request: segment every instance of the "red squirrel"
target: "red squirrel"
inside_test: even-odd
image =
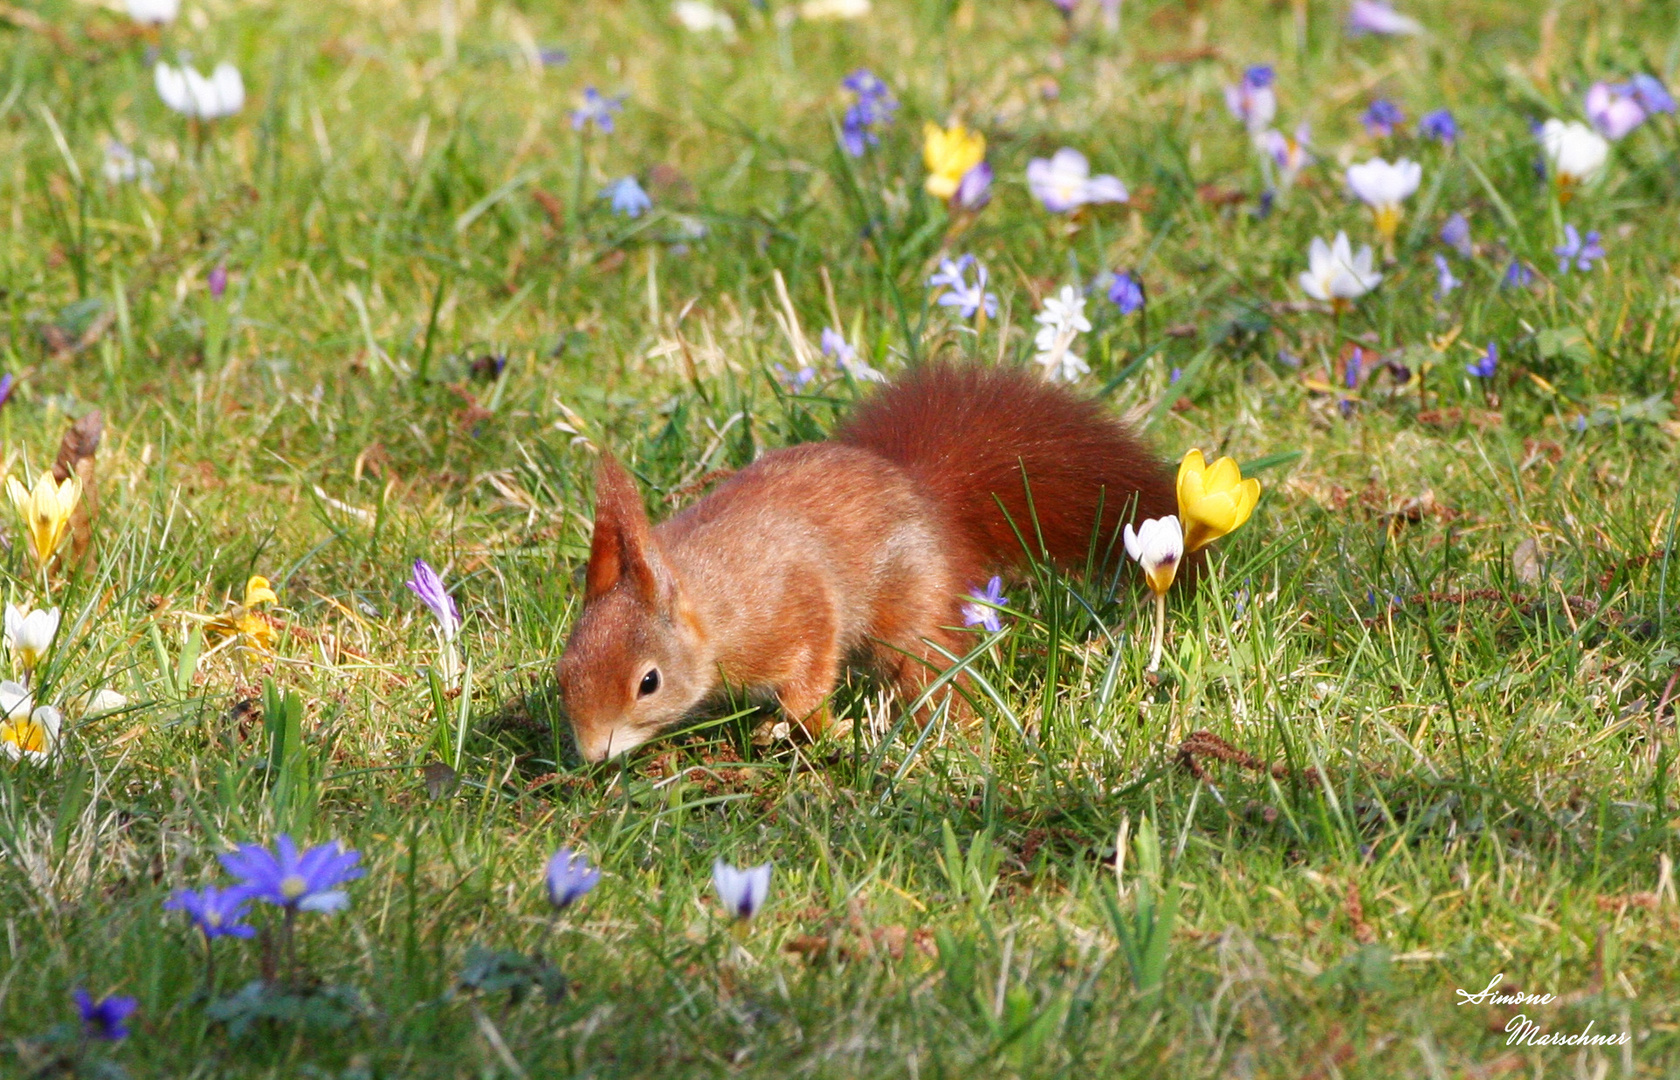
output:
[[[595,763],[625,753],[679,722],[724,685],[767,693],[814,737],[826,726],[828,699],[847,661],[866,661],[912,699],[947,665],[935,645],[959,657],[973,644],[959,611],[991,573],[1027,564],[1022,542],[1066,568],[1083,567],[1094,539],[1105,551],[1123,524],[1177,512],[1173,475],[1140,440],[1094,401],[1017,368],[930,364],[911,371],[862,402],[828,440],[771,451],[659,526],[652,526],[632,477],[610,455],[599,458],[594,526],[583,605],[556,671],[581,757]]]

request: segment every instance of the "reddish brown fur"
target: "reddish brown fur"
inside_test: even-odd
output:
[[[1060,564],[1081,566],[1095,535],[1105,548],[1121,521],[1175,512],[1172,478],[1136,439],[1092,402],[1015,370],[930,365],[865,402],[832,440],[771,452],[659,527],[651,527],[632,479],[610,458],[602,459],[585,604],[557,670],[582,755],[593,762],[629,750],[682,718],[723,684],[772,692],[787,714],[815,733],[827,722],[826,701],[848,659],[865,658],[912,695],[943,665],[932,645],[958,655],[967,650],[959,608],[986,573],[1026,559],[1009,520]],[[657,671],[658,690],[642,695],[643,681]],[[1031,488],[1031,512],[1021,477],[1023,465]]]
[[[1036,557],[1046,550],[1052,560],[1069,569],[1082,568],[1095,540],[1099,558],[1121,550],[1116,538],[1124,523],[1178,512],[1173,477],[1144,445],[1096,402],[1018,369],[929,365],[907,375],[899,383],[862,404],[832,437],[837,441],[869,449],[904,468],[946,511],[946,519],[962,536],[975,563],[964,567],[969,578],[1024,562],[1023,537]]]

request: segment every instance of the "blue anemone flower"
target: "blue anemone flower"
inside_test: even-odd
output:
[[[257,932],[255,928],[242,922],[252,898],[248,892],[241,888],[222,890],[212,885],[200,890],[181,889],[172,894],[162,905],[167,910],[185,911],[208,940],[224,936],[250,938]]]
[[[335,887],[362,876],[366,871],[356,864],[361,856],[335,840],[300,853],[291,836],[283,834],[276,838],[275,853],[255,844],[244,845],[234,852],[222,854],[219,859],[226,870],[240,880],[246,895],[291,910],[331,912],[347,907],[349,894]]]
[[[137,999],[129,996],[115,995],[96,1001],[84,989],[76,988],[72,995],[81,1017],[85,1034],[92,1038],[108,1041],[119,1041],[129,1034],[127,1021],[139,1008]]]

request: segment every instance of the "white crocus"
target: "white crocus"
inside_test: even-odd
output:
[[[1338,312],[1345,311],[1354,300],[1368,292],[1381,282],[1383,275],[1373,270],[1373,249],[1363,244],[1356,257],[1345,232],[1338,232],[1333,243],[1329,244],[1315,236],[1309,250],[1309,269],[1301,274],[1298,280],[1303,290],[1314,299],[1331,304]]]
[[[119,692],[108,688],[101,688],[88,698],[85,707],[85,715],[89,717],[101,716],[124,708],[128,703],[126,696]]]
[[[173,22],[179,14],[180,0],[127,0],[127,12],[132,19],[139,23],[151,25],[160,25]]]
[[[1026,172],[1029,190],[1051,213],[1067,213],[1089,204],[1127,202],[1129,194],[1122,181],[1108,173],[1092,177],[1088,160],[1080,151],[1064,146],[1047,159],[1035,158],[1029,162]]]
[[[1059,295],[1047,298],[1036,320],[1040,327],[1036,334],[1035,345],[1038,351],[1033,360],[1046,368],[1047,377],[1055,381],[1073,382],[1090,371],[1088,364],[1070,349],[1078,334],[1092,330],[1092,325],[1084,314],[1085,299],[1073,286],[1063,286]]]
[[[1139,564],[1152,590],[1158,594],[1164,594],[1173,582],[1178,565],[1183,555],[1183,534],[1179,520],[1175,515],[1145,520],[1136,529],[1128,522],[1122,532],[1127,554]]]
[[[671,9],[674,16],[685,28],[694,33],[714,32],[726,37],[734,37],[736,28],[734,22],[729,14],[702,0],[678,0]]]
[[[804,0],[799,9],[799,15],[808,20],[851,20],[864,18],[871,13],[871,0]]]
[[[713,866],[713,884],[720,903],[736,924],[738,937],[744,935],[746,926],[762,907],[767,899],[773,866],[769,863],[749,868],[737,868],[718,858]]]
[[[1566,201],[1575,188],[1590,182],[1599,174],[1606,162],[1610,148],[1609,142],[1587,125],[1574,121],[1567,122],[1554,118],[1546,121],[1539,131],[1539,139],[1545,160],[1555,179],[1561,198]]]
[[[1421,180],[1422,166],[1404,157],[1393,164],[1382,158],[1374,158],[1363,163],[1350,166],[1346,172],[1346,179],[1355,196],[1372,208],[1377,229],[1386,243],[1392,241],[1402,215],[1402,202],[1417,191]]]
[[[14,658],[26,673],[33,671],[50,647],[60,626],[61,614],[58,608],[43,610],[39,609],[26,611],[13,604],[7,603],[4,615],[4,642]]]
[[[237,114],[245,103],[245,90],[241,74],[231,63],[219,63],[208,78],[189,65],[175,66],[159,61],[154,70],[154,79],[159,96],[169,108],[190,118],[202,120],[214,120]]]
[[[1154,595],[1156,618],[1148,672],[1158,671],[1164,640],[1165,616],[1165,596],[1174,579],[1184,553],[1183,531],[1178,518],[1174,514],[1146,520],[1134,530],[1133,524],[1127,523],[1123,531],[1123,538],[1127,554],[1139,564]]]
[[[58,745],[62,719],[58,710],[50,706],[35,707],[32,695],[28,689],[16,681],[0,681],[0,750],[10,761],[27,760],[37,764],[45,763]]]

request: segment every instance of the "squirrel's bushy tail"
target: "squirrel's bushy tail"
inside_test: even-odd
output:
[[[1174,476],[1149,448],[1098,403],[1022,369],[937,363],[915,369],[861,404],[835,434],[834,440],[874,452],[903,468],[936,500],[982,570],[1023,563],[1022,537],[1037,556],[1040,542],[1053,561],[1070,568],[1083,567],[1095,541],[1099,563],[1123,554],[1117,535],[1124,522],[1177,513]]]

